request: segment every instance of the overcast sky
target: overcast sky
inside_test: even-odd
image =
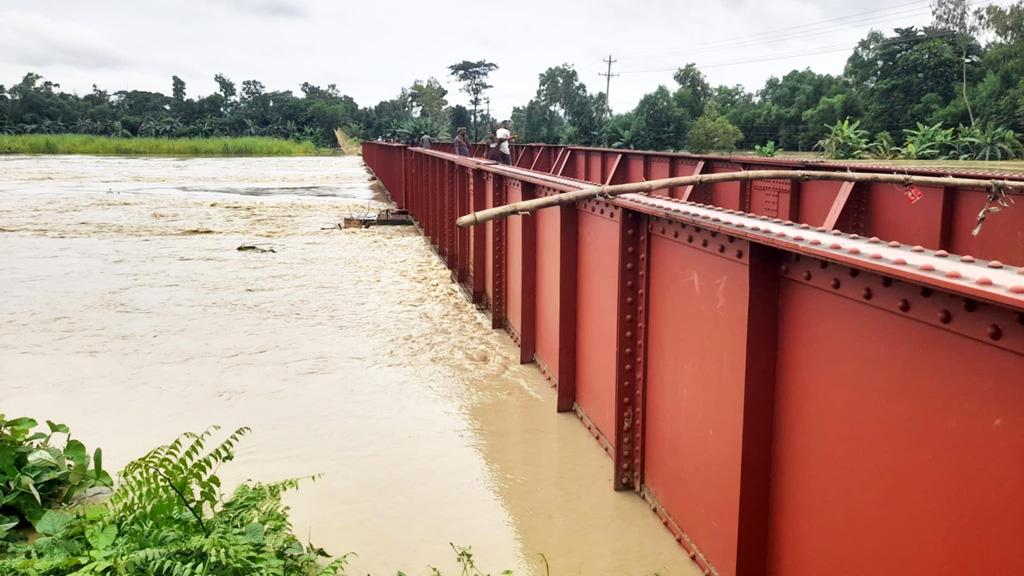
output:
[[[447,66],[457,61],[486,59],[501,66],[491,77],[494,116],[506,117],[513,106],[526,103],[536,90],[538,73],[551,66],[570,62],[593,93],[605,89],[603,58],[614,55],[611,107],[623,112],[660,84],[672,85],[672,69],[695,61],[713,84],[742,84],[756,90],[768,77],[807,67],[819,72],[839,73],[854,44],[872,28],[890,31],[894,26],[923,25],[930,21],[928,1],[764,0],[587,0],[507,0],[503,2],[372,0],[0,0],[0,84],[14,84],[28,71],[39,73],[68,90],[87,93],[94,83],[107,90],[136,89],[170,92],[172,73],[186,80],[189,97],[214,91],[213,75],[221,72],[236,82],[255,78],[274,90],[297,90],[302,81],[323,85],[333,83],[364,107],[393,96],[415,80],[436,76],[450,88],[449,103],[466,103],[466,98],[447,77]]]

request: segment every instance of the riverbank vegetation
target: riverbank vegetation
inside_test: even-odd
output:
[[[235,446],[251,431],[243,427],[225,436],[215,426],[199,434],[187,433],[125,465],[116,484],[102,466],[102,451],[97,448],[91,455],[80,440],[73,439],[67,426],[47,421],[45,430],[32,418],[7,419],[0,413],[0,576],[89,576],[130,574],[152,576],[335,576],[344,574],[348,555],[332,558],[325,550],[295,537],[282,495],[299,487],[299,478],[266,483],[245,481],[226,496],[217,472],[235,458]],[[452,545],[456,561],[464,576],[486,576],[477,568],[471,549]]]
[[[83,486],[101,483],[111,487],[110,478],[102,469],[99,449],[91,459],[64,426],[48,423],[49,432],[32,432],[36,421],[26,418],[0,420],[0,513],[0,573],[32,576],[101,575],[105,574],[254,576],[263,575],[329,576],[342,573],[346,557],[326,561],[327,552],[310,544],[304,545],[294,536],[281,495],[299,485],[292,479],[267,484],[247,481],[227,496],[222,492],[218,469],[234,458],[235,445],[250,431],[243,427],[216,443],[216,427],[199,434],[186,434],[128,464],[119,475],[119,481],[106,498],[79,499]],[[62,449],[51,445],[55,434],[68,437]]]
[[[73,154],[118,155],[211,156],[274,156],[307,155],[316,153],[317,149],[310,141],[298,142],[276,138],[262,137],[163,138],[149,137],[123,138],[76,134],[24,134],[20,135],[0,135],[0,154]]]
[[[755,150],[765,154],[814,151],[835,158],[934,158],[992,160],[1021,157],[1020,135],[1024,133],[1024,0],[1005,6],[988,3],[974,11],[967,0],[937,0],[932,4],[933,22],[926,27],[895,27],[890,33],[871,29],[852,51],[841,75],[825,74],[798,68],[751,91],[743,86],[712,85],[697,65],[690,63],[664,73],[671,80],[643,96],[634,109],[612,114],[602,92],[590,92],[572,65],[551,66],[540,74],[534,98],[512,110],[511,119],[520,142],[596,145],[632,149],[707,151]],[[410,139],[426,133],[436,139],[447,138],[463,125],[478,139],[485,138],[498,123],[482,105],[491,86],[487,77],[499,67],[493,62],[462,60],[443,71],[467,95],[469,107],[449,103],[449,92],[437,79],[417,80],[393,98],[363,108],[333,84],[323,87],[303,82],[300,94],[269,90],[258,80],[233,81],[218,73],[214,94],[189,96],[185,82],[175,75],[170,80],[171,95],[140,90],[106,91],[96,87],[84,96],[60,91],[60,85],[31,73],[10,87],[0,86],[0,134],[87,134],[123,138],[192,138],[260,136],[311,142],[318,147],[339,147],[338,129],[354,139]]]
[[[841,75],[821,74],[806,68],[771,78],[756,92],[741,86],[712,86],[698,67],[689,63],[672,73],[672,82],[645,95],[633,110],[609,116],[603,113],[604,94],[590,94],[571,66],[552,67],[542,74],[535,98],[512,114],[518,133],[524,141],[592,144],[623,148],[700,151],[761,148],[761,154],[815,151],[833,158],[995,160],[1023,157],[1020,137],[1024,129],[1024,2],[1018,1],[1007,7],[988,4],[974,12],[966,0],[938,0],[932,4],[933,24],[924,28],[896,27],[889,35],[873,29],[855,46]]]

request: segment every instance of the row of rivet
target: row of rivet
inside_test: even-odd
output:
[[[662,204],[672,201],[631,198],[629,199],[640,204],[662,208],[674,214],[681,214],[756,232],[769,233],[778,238],[788,239],[814,247],[819,248],[824,246],[831,250],[840,251],[853,256],[865,257],[877,261],[886,261],[893,266],[905,266],[909,264],[905,258],[899,257],[887,259],[879,251],[873,251],[866,247],[863,251],[857,245],[845,245],[835,241],[826,243],[820,239],[797,231],[791,232],[781,229],[753,224],[749,225],[741,221],[720,217],[676,207],[667,208]],[[847,234],[838,230],[829,230],[823,227],[813,227],[807,224],[800,224],[787,220],[747,214],[740,211],[699,204],[694,204],[696,208],[762,221],[795,229],[829,234],[837,238],[844,236],[849,240],[859,241],[869,245],[878,245],[884,242],[876,237],[864,239],[859,234]],[[923,272],[942,274],[945,279],[957,281],[966,284],[971,280],[955,269],[942,270],[930,263],[922,263],[916,268]],[[973,279],[973,285],[988,287],[995,285],[991,277],[979,276]],[[984,263],[983,269],[1001,270],[1007,267],[997,259]],[[1024,277],[1020,284],[1013,284],[1006,286],[1006,290],[1013,294],[1024,294]],[[973,264],[978,261],[970,255],[959,256],[960,263]],[[909,248],[910,252],[917,254],[924,254],[928,251],[922,246],[916,245]],[[950,254],[944,250],[938,250],[931,254],[937,258],[949,258]],[[889,248],[902,248],[901,243],[893,241],[886,244]],[[1016,269],[1017,275],[1024,276],[1024,267]],[[679,206],[688,206],[688,203],[676,202]]]
[[[790,263],[781,264],[779,270],[782,276],[830,289],[853,299],[859,300],[878,308],[893,310],[929,323],[937,322],[942,328],[982,341],[987,341],[1006,349],[1020,353],[1024,351],[1024,331],[1015,332],[1010,342],[1005,341],[1010,324],[1024,325],[1024,312],[1010,312],[998,307],[982,304],[971,298],[964,298],[945,293],[938,293],[930,287],[917,287],[911,284],[899,282],[890,277],[871,273],[862,274],[860,270],[794,254]],[[961,325],[954,324],[955,316],[953,310],[956,306],[974,318],[968,323]],[[913,301],[919,298],[923,302],[930,301],[925,313],[918,312]],[[939,305],[934,301],[937,294],[944,294],[951,301],[949,305]],[[879,289],[899,290],[896,294],[880,299]],[[841,278],[845,274],[855,283],[853,290],[847,290],[847,283]],[[805,259],[816,264],[821,275],[812,271],[814,265],[802,263]],[[830,274],[825,271],[831,268],[839,270]],[[1006,317],[1006,313],[1013,314],[1011,318]]]
[[[626,212],[624,226],[625,236],[622,240],[624,251],[622,258],[625,262],[620,287],[621,330],[622,352],[618,361],[621,366],[621,373],[617,375],[621,380],[621,403],[622,418],[620,432],[621,470],[617,471],[622,487],[636,486],[633,479],[639,472],[633,461],[640,451],[640,444],[634,441],[634,427],[640,427],[640,422],[634,422],[637,413],[633,410],[636,403],[633,398],[636,390],[642,383],[642,340],[638,329],[639,303],[644,296],[638,285],[641,278],[639,272],[645,263],[640,260],[642,231],[637,221],[641,216],[632,212]]]
[[[659,217],[655,217],[648,226],[650,232],[662,237],[671,239],[713,253],[738,260],[744,260],[745,256],[744,248],[748,245],[745,239],[737,243],[737,237],[726,234],[721,234],[721,240],[715,241],[719,236],[719,232]]]

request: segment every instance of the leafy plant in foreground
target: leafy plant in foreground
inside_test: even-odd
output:
[[[4,539],[12,529],[27,522],[37,526],[49,509],[68,504],[88,490],[97,486],[111,487],[111,476],[102,467],[102,451],[98,448],[91,456],[82,442],[72,438],[66,425],[46,421],[48,432],[32,431],[39,425],[34,419],[21,417],[8,420],[0,413],[0,539]]]
[[[222,464],[232,461],[236,443],[249,432],[247,428],[238,429],[217,445],[210,444],[217,427],[198,434],[186,434],[128,464],[121,474],[121,482],[107,504],[46,512],[37,524],[38,538],[32,542],[0,542],[0,576],[23,574],[34,576],[94,575],[195,576],[327,576],[341,573],[347,559],[343,556],[322,567],[318,561],[327,554],[322,549],[302,545],[292,532],[287,509],[281,501],[283,493],[298,486],[296,479],[273,483],[244,483],[228,499],[223,496],[217,471]]]

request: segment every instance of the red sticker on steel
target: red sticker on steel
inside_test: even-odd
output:
[[[924,193],[916,186],[912,185],[905,189],[904,195],[911,204],[915,204],[924,197]]]

